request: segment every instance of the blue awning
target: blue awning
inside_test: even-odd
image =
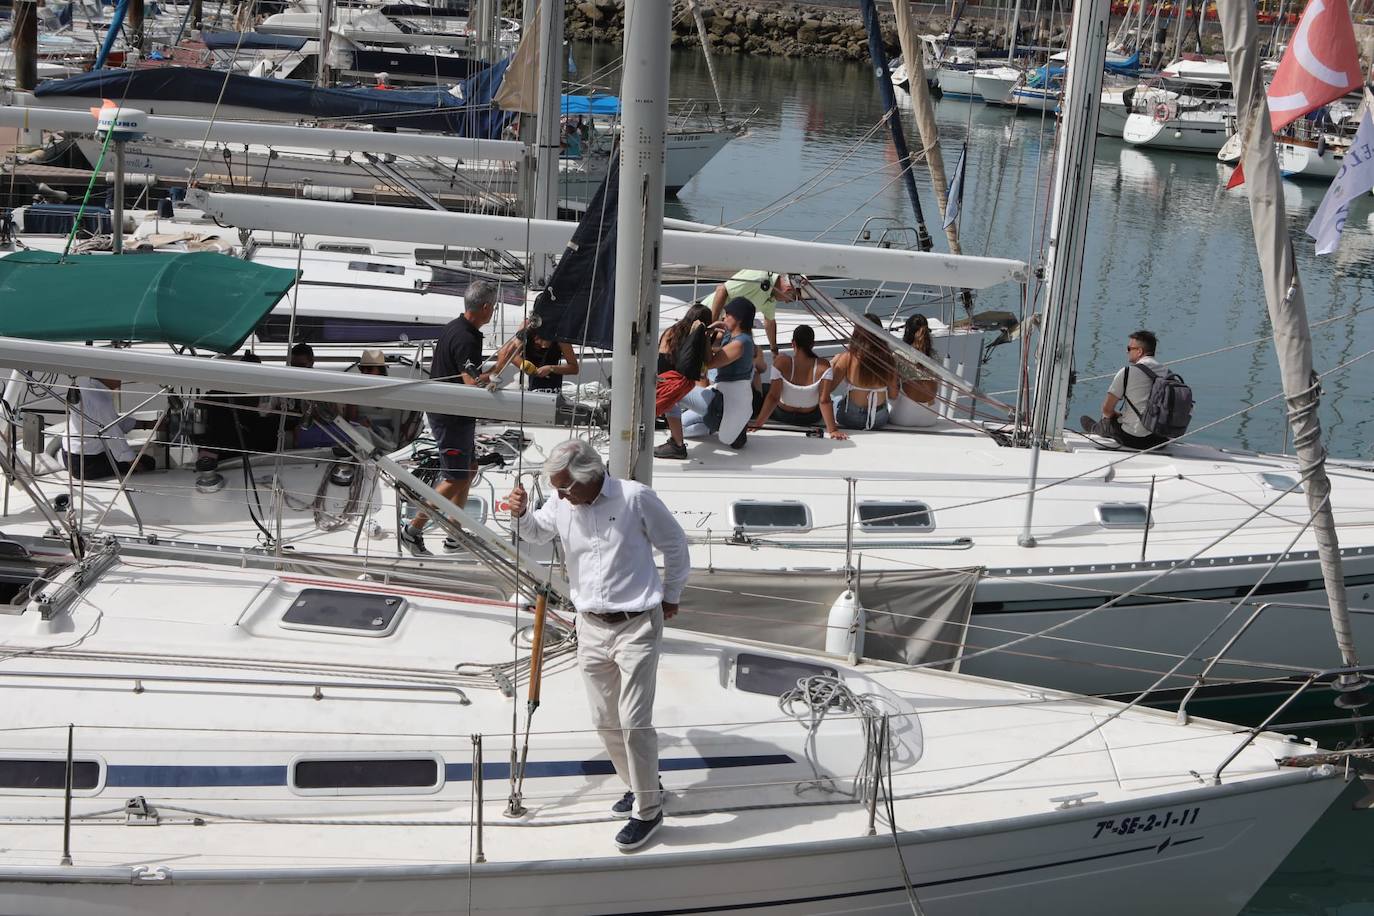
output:
[[[562,100],[562,113],[566,115],[585,115],[616,116],[620,114],[620,101],[617,97],[610,95],[563,95]]]

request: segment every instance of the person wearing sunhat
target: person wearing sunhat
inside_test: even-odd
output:
[[[700,301],[712,309],[712,321],[720,320],[725,304],[740,298],[747,300],[763,315],[765,332],[770,350],[775,356],[778,352],[776,314],[777,302],[795,302],[801,293],[798,281],[789,274],[748,269],[736,273],[728,280],[718,285],[713,293]]]

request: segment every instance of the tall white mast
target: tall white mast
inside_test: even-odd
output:
[[[613,341],[610,470],[613,476],[651,482],[653,411],[663,228],[665,139],[667,124],[671,7],[665,0],[626,0],[624,50],[615,295],[615,317]]]
[[[1046,445],[1059,440],[1067,407],[1068,378],[1072,369],[1074,340],[1087,230],[1087,220],[1107,38],[1108,0],[1085,0],[1075,4],[1069,51],[1063,107],[1055,149],[1054,198],[1046,254],[1047,295],[1032,409],[1032,446]]]
[[[539,7],[540,46],[539,51],[540,100],[536,123],[536,159],[532,216],[537,219],[557,219],[561,137],[560,133],[563,62],[564,0],[541,0]],[[552,269],[552,259],[541,255],[534,258],[532,283],[537,286],[546,281]]]

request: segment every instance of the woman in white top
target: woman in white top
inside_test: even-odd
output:
[[[804,323],[794,330],[792,338],[792,353],[777,356],[769,374],[770,388],[756,418],[749,425],[750,432],[759,429],[771,418],[790,425],[810,427],[823,424],[833,438],[846,439],[847,435],[839,429],[835,421],[832,404],[829,399],[821,397],[821,386],[832,378],[830,362],[814,353],[814,330]]]
[[[924,376],[902,381],[898,395],[891,401],[889,421],[890,425],[901,427],[928,427],[934,425],[939,418],[934,408],[938,387],[938,380]],[[911,316],[906,322],[903,329],[903,342],[928,356],[934,356],[928,320],[918,313]]]

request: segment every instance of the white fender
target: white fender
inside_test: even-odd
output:
[[[863,650],[864,611],[854,590],[846,590],[839,595],[832,605],[828,617],[825,649],[828,653],[848,657],[851,663],[856,663]]]

